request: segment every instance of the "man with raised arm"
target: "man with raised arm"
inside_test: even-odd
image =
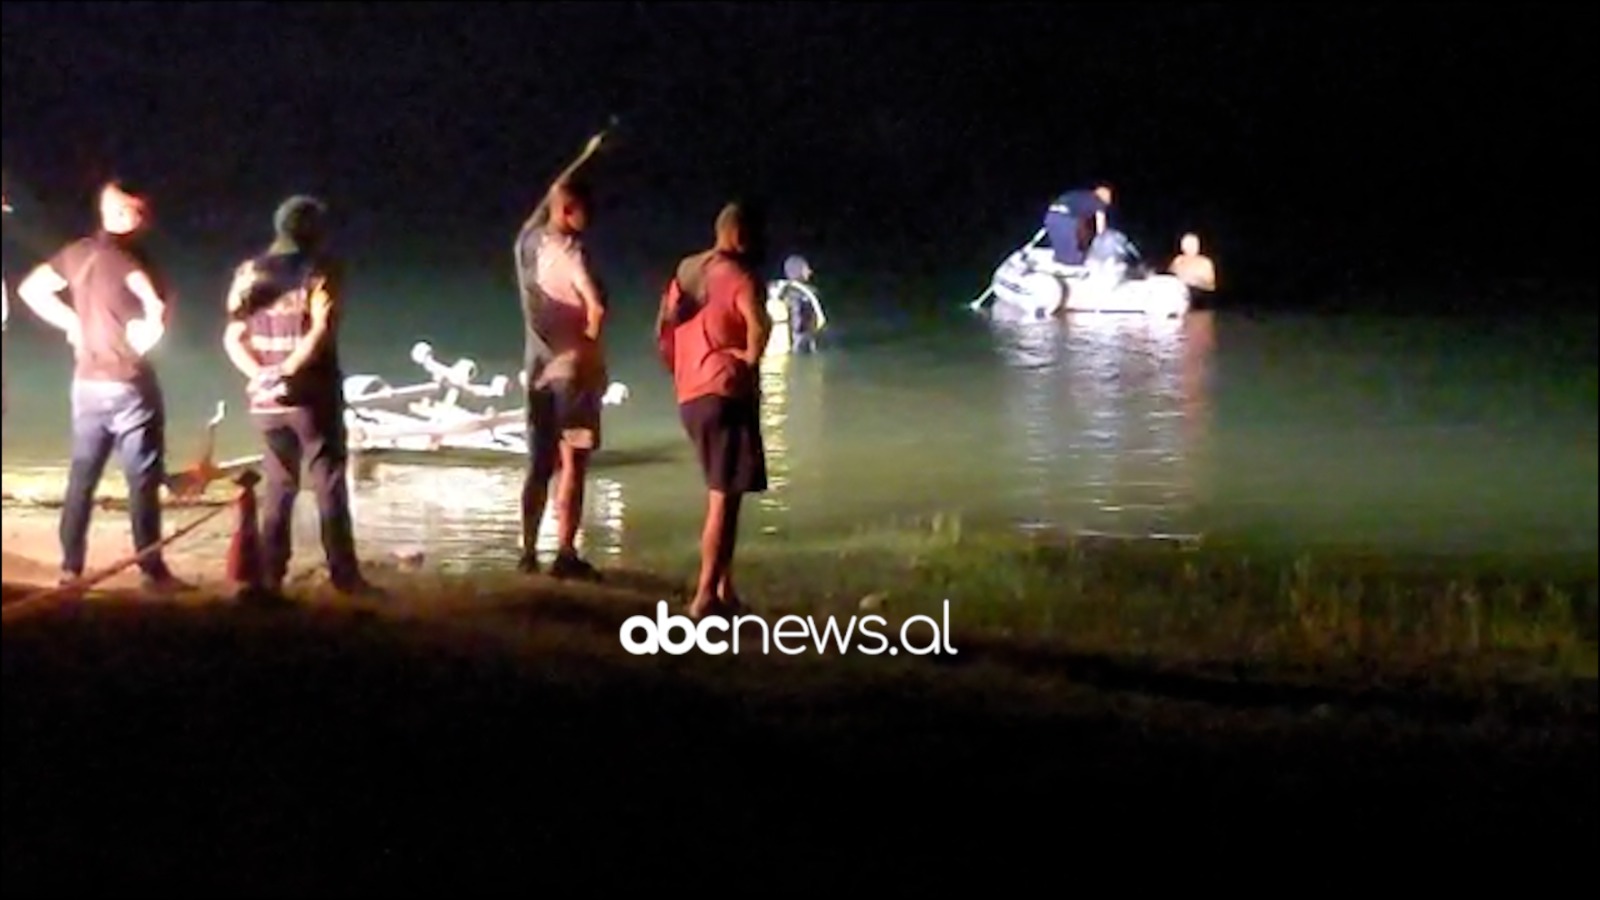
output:
[[[522,552],[519,566],[524,573],[538,573],[537,538],[549,498],[549,484],[559,468],[560,478],[557,489],[558,549],[548,572],[555,577],[599,580],[599,573],[577,553],[576,543],[583,507],[585,479],[591,454],[601,446],[601,404],[608,380],[602,334],[607,300],[590,266],[582,238],[589,223],[592,204],[589,192],[568,173],[555,182],[520,231],[516,245],[517,270],[525,328],[524,369],[529,457],[522,498]]]

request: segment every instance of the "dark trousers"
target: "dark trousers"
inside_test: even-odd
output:
[[[60,523],[64,575],[81,575],[86,565],[87,539],[97,490],[112,452],[118,455],[127,484],[134,547],[142,551],[162,540],[162,516],[160,492],[165,476],[165,404],[158,381],[152,376],[133,383],[74,380],[71,389],[72,431],[71,463]],[[143,556],[138,565],[148,575],[158,577],[169,574],[160,551]]]
[[[270,581],[277,585],[286,575],[292,551],[293,510],[300,487],[302,468],[308,469],[318,505],[322,544],[333,583],[348,584],[359,578],[346,476],[348,456],[342,410],[336,403],[252,415],[265,443],[262,538],[264,570]]]

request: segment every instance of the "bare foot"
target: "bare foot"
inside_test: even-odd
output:
[[[708,597],[698,597],[689,604],[686,615],[692,620],[697,621],[708,615],[721,612],[720,605],[716,598]]]

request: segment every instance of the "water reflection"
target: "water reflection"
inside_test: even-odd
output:
[[[825,358],[813,355],[774,354],[763,359],[761,366],[761,421],[769,479],[768,490],[757,498],[761,529],[764,534],[778,534],[782,529],[781,522],[794,511],[799,491],[804,489],[804,473],[809,470],[816,476],[820,462],[817,451],[823,439],[822,412]]]
[[[352,472],[352,503],[360,542],[382,555],[424,550],[432,562],[459,567],[502,567],[514,564],[520,552],[520,498],[524,473],[520,466],[456,466],[378,462]],[[590,557],[614,559],[622,555],[626,506],[620,481],[592,473],[586,487],[583,518],[577,540],[579,550]],[[537,550],[546,557],[557,550],[558,523],[552,503],[541,522],[537,542]],[[318,529],[315,506],[306,498],[296,507],[301,531],[314,548]]]
[[[1009,371],[1005,390],[1007,429],[1015,436],[1020,457],[1010,506],[1023,511],[1023,528],[1056,528],[1138,535],[1181,534],[1192,531],[1196,489],[1195,466],[1206,432],[1207,365],[1213,343],[1211,314],[1200,311],[1178,321],[1134,316],[1074,315],[1058,321],[992,324],[997,348]]]
[[[768,490],[757,496],[757,506],[763,513],[782,514],[789,509],[787,493],[790,481],[790,470],[788,421],[789,382],[791,356],[787,354],[773,354],[762,359],[760,374],[760,418],[768,475]],[[777,526],[770,521],[771,516],[763,515],[762,531],[769,534],[777,532]]]

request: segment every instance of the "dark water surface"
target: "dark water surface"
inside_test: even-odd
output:
[[[1054,528],[1132,534],[1200,534],[1272,544],[1337,545],[1404,551],[1594,554],[1597,540],[1596,317],[1197,313],[1181,324],[1106,316],[1027,326],[1000,325],[964,312],[959,296],[930,312],[846,289],[831,293],[832,342],[819,355],[771,361],[762,378],[772,488],[745,516],[748,542],[818,538],[917,517],[959,516],[963,528]],[[614,378],[631,386],[631,400],[607,411],[606,443],[627,458],[597,472],[588,492],[587,551],[603,558],[694,543],[703,506],[697,475],[647,334],[653,297],[622,297],[611,339]],[[517,545],[518,459],[502,469],[380,466],[357,484],[359,528],[364,540],[390,548],[421,546],[435,562],[511,561]],[[520,342],[515,306],[456,303],[457,295],[496,296],[493,286],[444,284],[437,294],[417,296],[419,274],[368,286],[369,303],[350,315],[344,355],[349,372],[376,372],[397,383],[420,380],[407,355],[413,341],[427,338],[445,360],[470,354],[485,375],[515,374]],[[10,408],[3,426],[6,471],[61,466],[65,457],[68,360],[64,344],[16,309],[4,352]],[[218,399],[234,409],[220,434],[222,458],[256,452],[239,408],[240,383],[215,344],[214,323],[202,316],[179,323],[159,355],[172,419],[171,448],[177,462],[188,460]]]

